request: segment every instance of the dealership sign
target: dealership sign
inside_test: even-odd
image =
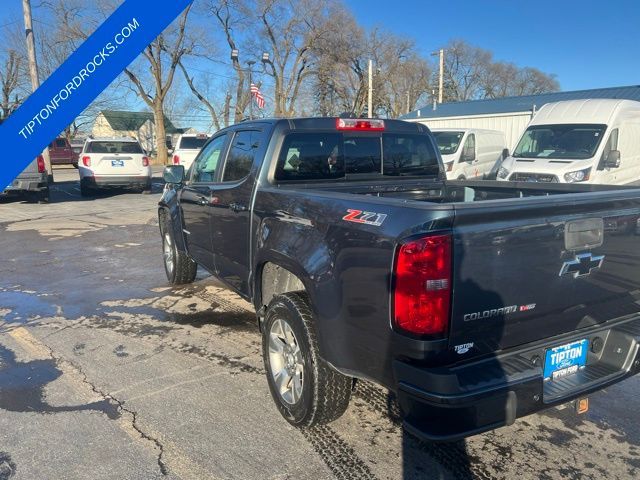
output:
[[[151,8],[148,2],[137,0],[125,0],[119,8],[0,126],[0,143],[5,151],[5,159],[0,170],[0,185],[7,185],[34,160],[50,142],[74,120],[139,54],[144,49],[190,4],[193,0],[156,0]]]

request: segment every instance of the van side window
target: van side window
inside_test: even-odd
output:
[[[210,183],[215,181],[215,174],[220,158],[224,151],[224,147],[226,143],[227,135],[225,134],[215,138],[209,143],[204,148],[199,154],[191,167],[194,169],[192,181],[197,183],[202,182]]]
[[[225,182],[241,180],[249,175],[252,166],[260,143],[261,131],[241,131],[237,132],[233,140],[226,163],[222,181]]]
[[[473,161],[476,159],[476,149],[475,134],[471,133],[467,138],[464,145],[462,154],[460,158],[460,162],[464,162]]]
[[[604,170],[604,165],[608,158],[611,151],[618,150],[618,135],[619,131],[617,128],[612,130],[610,134],[604,149],[598,166],[598,170]]]

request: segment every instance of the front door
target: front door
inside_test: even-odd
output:
[[[223,158],[227,143],[228,135],[224,134],[216,137],[207,144],[196,158],[192,167],[190,178],[181,192],[180,201],[184,223],[184,236],[189,254],[197,263],[211,272],[215,274],[215,268],[211,227],[210,223],[212,190],[218,175],[218,166]]]
[[[252,172],[258,152],[261,148],[262,134],[261,130],[241,130],[236,132],[231,142],[220,183],[215,186],[212,195],[212,220],[213,239],[217,276],[242,293],[248,294],[248,280],[250,269],[250,232],[252,195],[255,182]]]

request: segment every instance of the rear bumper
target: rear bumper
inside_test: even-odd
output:
[[[49,185],[47,175],[45,172],[44,174],[39,174],[27,175],[21,174],[8,186],[2,191],[0,191],[0,195],[16,195],[28,192],[41,192],[47,190]]]
[[[86,187],[121,187],[119,186],[143,187],[147,188],[151,186],[151,176],[134,176],[123,175],[119,176],[101,176],[85,177],[80,180]]]
[[[638,373],[640,369],[640,316],[633,316],[583,331],[553,338],[493,357],[456,367],[444,368],[427,368],[396,360],[393,365],[397,381],[397,394],[406,429],[417,437],[429,441],[452,441],[514,423],[515,419],[590,394]],[[587,365],[576,374],[554,381],[543,379],[544,352],[549,348],[585,338],[590,340]],[[602,350],[593,352],[595,338],[602,340]]]

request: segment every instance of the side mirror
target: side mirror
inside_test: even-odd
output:
[[[508,148],[504,148],[502,152],[502,158],[503,160],[510,156],[510,153]]]
[[[182,184],[185,178],[185,170],[183,165],[171,165],[164,168],[163,174],[163,178],[166,183],[171,184],[175,184],[177,185]]]
[[[621,156],[619,150],[614,150],[610,151],[604,163],[604,167],[607,168],[619,168],[620,166],[620,160]]]

